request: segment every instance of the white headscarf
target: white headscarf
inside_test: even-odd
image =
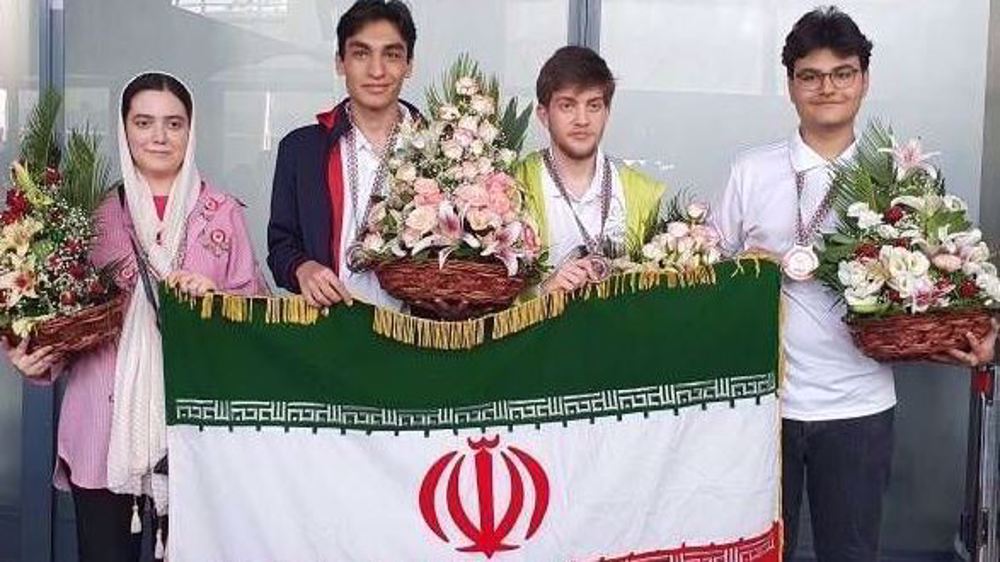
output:
[[[108,488],[115,493],[152,496],[159,513],[165,513],[167,504],[166,477],[152,474],[154,467],[166,456],[165,404],[161,340],[154,307],[149,301],[140,275],[128,306],[119,342],[115,370],[114,404],[108,460]],[[190,117],[188,142],[182,166],[173,183],[162,222],[158,217],[151,190],[146,180],[136,168],[128,144],[124,120],[119,110],[118,147],[126,201],[141,252],[145,254],[153,283],[163,279],[181,265],[187,218],[197,202],[201,186],[201,179],[195,163],[195,121],[193,109]]]

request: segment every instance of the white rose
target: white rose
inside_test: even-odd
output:
[[[459,160],[463,154],[463,148],[453,139],[442,142],[441,145],[441,150],[445,157],[451,160]]]
[[[495,107],[492,99],[483,95],[474,95],[470,102],[470,106],[473,111],[479,115],[488,116],[493,114]]]
[[[517,156],[515,152],[512,150],[504,148],[499,151],[500,158],[504,165],[509,166],[513,163]]]
[[[666,232],[670,238],[678,239],[687,236],[690,231],[689,225],[683,222],[673,222],[668,224]]]
[[[499,129],[489,122],[484,120],[480,125],[478,131],[478,135],[486,144],[492,144],[496,139],[499,134]]]
[[[463,129],[470,132],[474,134],[478,131],[479,127],[479,121],[476,117],[472,116],[464,116],[460,118],[457,126],[459,129]]]
[[[838,266],[838,278],[845,287],[856,287],[863,284],[867,275],[865,266],[860,262],[856,260],[840,262]]]
[[[478,83],[471,77],[462,77],[457,80],[455,84],[456,92],[461,95],[472,96],[478,92]]]
[[[642,254],[645,259],[658,262],[666,257],[666,253],[661,245],[651,242],[644,245],[642,249]]]
[[[930,263],[927,257],[921,252],[918,251],[914,252],[908,252],[909,255],[906,258],[907,267],[911,275],[918,276],[924,276],[929,271]]]
[[[708,205],[700,202],[691,202],[686,209],[686,213],[689,219],[695,222],[699,222],[705,219],[708,213]]]
[[[439,107],[439,116],[441,120],[448,121],[453,121],[458,119],[461,115],[461,113],[458,108],[450,104],[446,104]]]
[[[981,274],[976,277],[976,285],[988,296],[991,301],[1000,301],[1000,280],[994,275]]]
[[[959,253],[966,261],[973,262],[984,262],[990,259],[990,251],[988,245],[984,242],[980,242],[974,246],[962,248]]]
[[[431,230],[437,225],[438,219],[437,207],[433,205],[425,205],[416,208],[410,213],[405,222],[406,226],[417,234],[421,236]]]
[[[861,202],[856,202],[849,206],[847,212],[847,216],[857,219],[859,228],[866,230],[882,224],[882,215],[872,210],[867,203]]]
[[[487,175],[493,172],[493,165],[489,158],[481,157],[477,163],[477,168],[478,175]]]
[[[409,184],[414,182],[417,177],[417,168],[411,163],[404,163],[396,172],[395,177],[402,182]]]
[[[902,299],[906,299],[912,296],[914,289],[915,281],[912,277],[905,275],[899,275],[891,278],[888,282],[888,286],[897,291]]]
[[[377,233],[368,233],[363,240],[363,249],[370,252],[377,253],[381,252],[385,245],[384,241],[381,235]]]
[[[470,152],[477,157],[482,155],[485,148],[483,140],[479,139],[475,139],[469,147]]]

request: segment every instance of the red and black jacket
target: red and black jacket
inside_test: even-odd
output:
[[[295,272],[302,263],[313,260],[337,271],[344,198],[344,180],[341,165],[339,140],[351,124],[345,113],[346,99],[330,111],[317,116],[318,123],[299,128],[287,134],[279,143],[272,190],[270,214],[267,232],[268,255],[267,262],[277,285],[294,292],[300,292]],[[400,100],[414,118],[419,117],[418,110],[410,104]]]

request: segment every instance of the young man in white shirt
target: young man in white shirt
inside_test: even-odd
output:
[[[336,72],[344,78],[348,97],[331,110],[317,115],[317,123],[296,129],[284,137],[279,145],[275,170],[268,235],[268,264],[278,285],[302,296],[311,307],[327,307],[343,301],[349,305],[354,298],[383,307],[399,308],[400,304],[383,291],[372,271],[352,271],[349,267],[349,250],[356,241],[372,194],[381,192],[386,187],[387,159],[401,122],[418,116],[416,108],[399,98],[402,86],[411,73],[416,31],[410,11],[401,0],[356,0],[337,22]]]
[[[578,46],[567,46],[557,50],[543,65],[536,82],[537,116],[550,135],[550,147],[530,154],[518,164],[515,174],[526,189],[526,204],[537,225],[542,246],[548,248],[548,263],[554,271],[542,286],[542,291],[572,291],[590,282],[599,281],[610,272],[610,260],[615,248],[623,248],[629,235],[642,239],[651,216],[655,216],[665,187],[634,170],[608,157],[600,147],[615,88],[614,79],[605,61],[594,50]]]
[[[786,314],[782,335],[787,371],[781,387],[782,413],[783,514],[785,529],[785,558],[790,560],[796,549],[803,489],[808,490],[816,556],[820,562],[863,562],[878,560],[882,499],[889,477],[893,449],[894,381],[891,369],[864,356],[853,344],[835,295],[813,278],[809,249],[821,233],[836,226],[829,199],[831,162],[852,157],[855,150],[855,120],[869,85],[868,69],[872,45],[849,16],[832,7],[817,9],[801,17],[787,37],[781,60],[787,70],[789,94],[799,116],[799,126],[788,140],[746,152],[733,164],[729,182],[714,217],[729,252],[763,251],[781,260],[786,274],[782,288]],[[972,341],[972,352],[952,351],[954,359],[972,365],[992,359],[995,333],[983,341]]]

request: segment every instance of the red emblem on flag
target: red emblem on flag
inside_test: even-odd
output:
[[[437,490],[447,472],[446,496],[447,513],[457,528],[471,544],[457,548],[459,552],[481,553],[490,559],[497,552],[513,550],[521,546],[508,541],[509,536],[525,511],[525,480],[529,481],[534,491],[534,504],[530,509],[530,517],[524,539],[528,540],[537,532],[545,516],[549,499],[549,481],[542,466],[529,454],[515,447],[498,450],[499,436],[474,441],[469,438],[468,443],[472,451],[478,498],[478,527],[472,520],[462,502],[459,492],[459,480],[467,455],[454,451],[441,456],[427,472],[420,487],[419,504],[422,516],[428,527],[443,541],[450,542],[442,529],[435,500]],[[505,509],[499,513],[494,490],[494,466],[496,459],[505,467],[510,484],[510,497]]]

